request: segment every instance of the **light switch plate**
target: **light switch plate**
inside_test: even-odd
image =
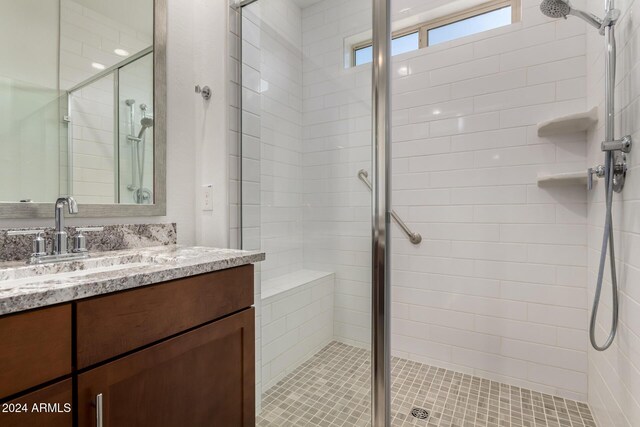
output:
[[[211,185],[207,185],[202,187],[202,210],[205,211],[213,211],[213,186]]]

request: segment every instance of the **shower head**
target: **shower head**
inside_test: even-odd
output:
[[[141,126],[144,128],[148,128],[153,126],[154,125],[154,121],[153,119],[149,117],[146,117],[141,119]]]
[[[149,117],[146,117],[141,119],[141,128],[137,139],[141,139],[147,129],[153,127],[154,123],[154,119],[153,119]]]
[[[571,6],[563,0],[543,0],[540,5],[540,9],[543,14],[548,17],[553,18],[566,18],[566,16],[570,14],[571,10]]]
[[[540,6],[541,12],[546,16],[552,18],[567,18],[568,15],[572,15],[582,19],[589,24],[598,29],[604,35],[604,26],[615,23],[615,20],[609,19],[603,20],[590,13],[577,9],[573,8],[570,4],[568,0],[543,0]],[[610,14],[614,11],[609,11],[606,18],[610,18]]]

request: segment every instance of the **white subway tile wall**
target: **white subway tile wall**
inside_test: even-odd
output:
[[[372,15],[369,1],[340,2],[336,1],[320,1],[304,9],[302,15],[302,32],[304,60],[303,94],[304,182],[304,266],[309,269],[335,272],[334,334],[337,340],[364,347],[370,340],[370,248],[371,221],[370,216],[371,196],[367,187],[357,178],[359,169],[370,169],[371,153],[371,70],[369,66],[345,69],[345,38],[371,29]]]
[[[61,0],[60,78],[60,85],[63,90],[68,89],[86,80],[100,71],[92,66],[94,62],[108,68],[122,61],[123,57],[116,54],[114,49],[122,49],[131,54],[141,51],[153,44],[153,19],[150,12],[152,5],[148,0],[139,3],[137,8],[133,6],[129,9],[120,8],[104,9],[104,13],[100,13],[93,9],[73,0]],[[147,12],[142,15],[145,19],[133,20],[141,14],[134,15],[135,10],[141,8]]]
[[[73,158],[73,168],[71,193],[81,203],[98,203],[111,204],[115,202],[116,183],[115,168],[116,163],[115,154],[116,143],[115,138],[114,80],[113,75],[108,75],[70,94],[70,117],[72,117],[71,131]]]
[[[580,171],[603,161],[599,146],[603,134],[602,119],[593,132],[538,138],[537,122],[599,106],[603,118],[603,39],[578,19],[550,20],[539,12],[539,0],[522,0],[522,21],[509,26],[393,58],[393,126],[394,207],[410,226],[424,236],[423,244],[415,246],[393,225],[392,349],[397,356],[581,401],[588,398],[600,425],[629,426],[640,425],[640,326],[640,293],[632,285],[640,280],[635,210],[638,206],[637,161],[632,153],[627,187],[614,206],[621,293],[620,332],[612,350],[601,354],[589,350],[587,326],[599,259],[604,210],[602,185],[590,194],[580,185],[538,187],[539,174]],[[272,9],[268,26],[245,29],[245,158],[245,239],[268,250],[267,276],[272,279],[302,269],[335,273],[333,336],[339,341],[367,347],[370,337],[370,192],[357,177],[358,170],[371,168],[371,67],[345,68],[345,39],[367,34],[371,26],[371,1],[318,0],[300,12],[291,1],[280,0]],[[632,17],[640,12],[637,0],[616,2],[623,12],[618,28],[617,133],[640,137],[637,124],[638,31]],[[237,100],[231,102],[232,210],[237,208],[237,126]],[[598,334],[601,341],[609,325],[611,301],[607,271]],[[601,15],[602,1],[573,2]],[[232,60],[230,93],[237,84],[238,62]],[[402,3],[422,11],[424,4],[413,0]],[[257,34],[265,46],[251,45]],[[232,35],[229,48],[237,47],[238,39]]]
[[[116,153],[114,105],[115,100],[113,75],[109,75],[73,93],[70,101],[72,126],[73,158],[73,178],[71,191],[80,203],[101,203],[110,204],[116,202]],[[107,68],[120,62],[125,58],[114,53],[115,49],[122,49],[132,54],[153,45],[151,13],[133,27],[130,20],[124,17],[108,16],[72,0],[63,0],[61,4],[60,67],[60,89],[67,90],[97,74],[100,70],[93,67],[94,62]],[[127,134],[130,125],[124,101],[128,98],[136,99],[136,120],[140,118],[139,104],[147,104],[151,115],[153,108],[153,85],[150,79],[152,67],[151,57],[147,57],[138,64],[132,64],[124,70],[120,87],[121,135]],[[130,143],[121,143],[120,152],[123,161],[121,165],[120,194],[122,203],[133,203],[134,199],[127,187],[131,182],[131,164]],[[145,144],[147,152],[145,159],[145,186],[152,190],[153,164],[153,144]],[[146,135],[148,141],[152,140],[152,128]],[[60,155],[66,156],[66,143]],[[115,8],[113,13],[126,11]],[[150,2],[146,11],[151,12]]]
[[[538,0],[522,0],[522,21],[509,26],[393,58],[393,127],[394,208],[425,241],[414,247],[395,225],[393,229],[392,349],[398,356],[578,400],[587,400],[587,193],[582,186],[538,188],[537,174],[586,169],[586,133],[539,139],[536,128],[537,122],[586,109],[586,27],[580,20],[549,20],[540,14]],[[303,9],[304,91],[304,268],[336,272],[334,335],[341,341],[363,346],[369,342],[370,290],[370,194],[357,177],[358,169],[371,167],[370,66],[345,69],[345,38],[366,33],[371,25],[371,2],[325,0]],[[423,9],[424,2],[404,1],[401,8]]]
[[[230,95],[229,116],[229,195],[231,226],[230,243],[231,247],[253,250],[261,249],[261,197],[260,190],[261,168],[261,134],[260,79],[261,67],[259,54],[261,39],[261,5],[259,1],[249,8],[245,8],[242,17],[243,38],[242,42],[243,60],[240,65],[240,35],[239,28],[240,16],[235,6],[235,0],[229,0],[229,31],[228,39],[230,79],[228,89]],[[256,367],[256,410],[260,412],[262,404],[262,312],[261,290],[262,263],[254,265],[254,304],[256,311],[255,327]],[[244,101],[241,114],[239,92]],[[242,82],[239,81],[242,66]],[[241,82],[243,87],[238,91]],[[242,123],[242,129],[238,126]]]
[[[302,239],[302,221],[303,217],[302,198],[303,187],[302,176],[302,92],[301,9],[291,0],[270,0],[269,5],[262,5],[260,34],[244,31],[244,40],[250,42],[253,38],[260,37],[260,51],[249,50],[244,54],[257,55],[256,61],[260,62],[260,81],[256,82],[261,96],[254,98],[244,97],[244,110],[261,109],[261,139],[260,143],[261,165],[260,185],[261,197],[261,247],[270,255],[261,266],[263,280],[273,279],[302,269],[303,262]]]
[[[626,187],[621,195],[615,195],[613,208],[620,305],[619,330],[613,346],[605,352],[589,351],[589,402],[599,426],[629,427],[640,425],[640,258],[638,210],[640,206],[640,159],[636,146],[629,158],[630,163]],[[635,0],[615,1],[615,6],[621,10],[622,14],[616,30],[618,52],[616,90],[616,136],[631,134],[635,142],[640,141],[639,91],[640,59],[638,51],[640,2]],[[589,106],[599,106],[600,119],[597,129],[589,133],[588,146],[589,166],[603,163],[604,157],[599,146],[604,137],[604,39],[595,31],[589,31],[587,39],[587,89]],[[604,189],[600,183],[588,197],[588,275],[589,305],[593,300],[599,263],[605,214]],[[607,264],[598,320],[597,337],[600,344],[605,341],[611,323],[611,287],[610,270]],[[587,3],[591,12],[603,15],[604,2],[591,0]]]
[[[264,390],[268,390],[333,340],[334,275],[329,273],[300,270],[300,271],[262,282],[262,321],[263,353],[262,378]]]
[[[136,203],[136,192],[131,190],[139,187],[139,174],[143,176],[142,184],[143,188],[153,191],[154,165],[154,148],[153,143],[154,127],[147,128],[143,135],[143,140],[137,148],[141,155],[140,164],[144,158],[144,171],[138,169],[136,177],[132,175],[132,169],[136,167],[137,160],[132,155],[132,143],[127,139],[127,135],[131,135],[131,125],[130,110],[125,101],[130,99],[135,101],[134,108],[134,116],[135,137],[140,133],[142,116],[153,116],[153,55],[149,54],[135,61],[120,69],[119,74],[119,93],[118,97],[120,118],[119,131],[120,135],[119,144],[119,202],[127,204]],[[141,109],[146,104],[146,110]]]

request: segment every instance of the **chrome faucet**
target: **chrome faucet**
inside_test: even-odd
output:
[[[63,210],[66,204],[69,214],[78,214],[78,207],[77,203],[73,197],[68,196],[66,197],[62,197],[57,200],[55,204],[55,231],[53,239],[53,255],[63,255],[68,253],[68,234],[65,230],[64,219],[64,214]]]
[[[82,259],[88,257],[87,244],[87,240],[83,233],[88,232],[95,232],[104,231],[103,227],[92,227],[76,228],[77,233],[73,238],[73,248],[69,252],[69,236],[65,229],[64,210],[66,205],[68,213],[73,215],[79,212],[78,205],[74,198],[70,196],[66,196],[57,199],[55,203],[55,228],[53,236],[52,252],[47,252],[48,245],[45,236],[45,230],[10,230],[7,234],[12,236],[23,235],[34,235],[33,246],[33,252],[28,262],[31,264],[41,264],[61,262]]]

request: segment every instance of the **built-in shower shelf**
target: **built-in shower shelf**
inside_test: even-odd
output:
[[[549,120],[538,124],[538,136],[543,137],[581,132],[586,131],[594,126],[598,121],[598,115],[597,106],[588,111],[577,113]]]
[[[537,181],[539,187],[564,186],[569,185],[584,185],[586,189],[587,181],[587,171],[566,172],[551,174],[543,174],[539,175]]]

